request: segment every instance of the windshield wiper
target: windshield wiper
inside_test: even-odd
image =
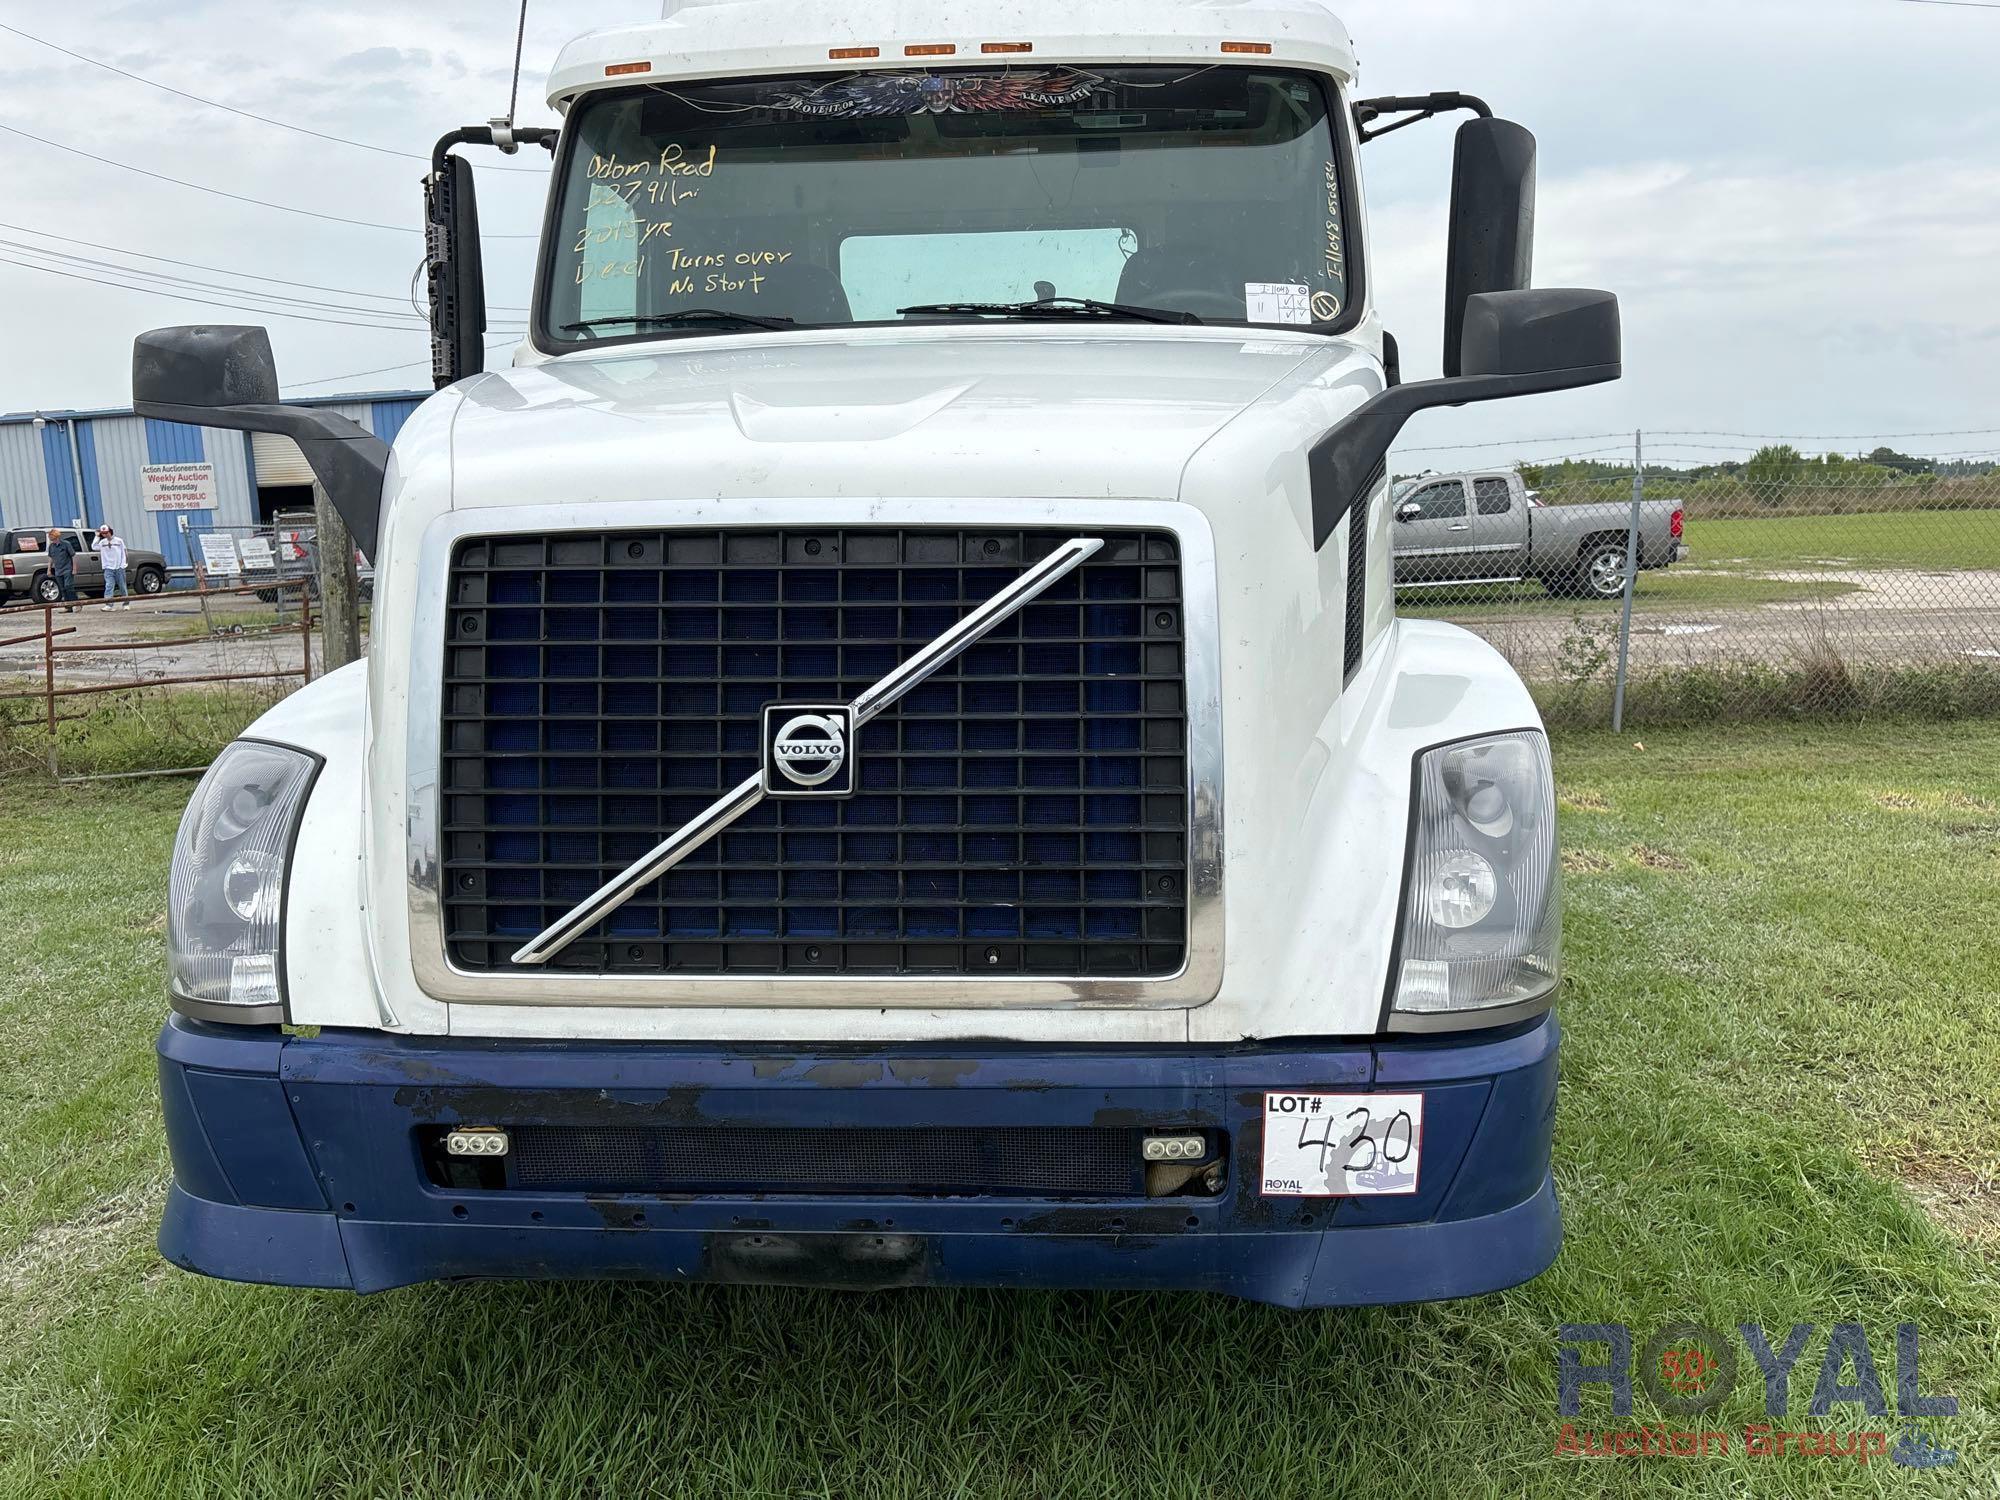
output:
[[[1060,297],[1052,299],[1007,303],[953,302],[919,305],[898,309],[899,315],[1047,317],[1096,318],[1118,318],[1162,324],[1199,325],[1204,321],[1193,314],[1078,297]]]
[[[604,317],[561,325],[562,332],[587,331],[608,326],[650,327],[708,323],[720,323],[778,331],[788,330],[799,326],[794,319],[745,313],[722,309],[692,308],[670,312]]]

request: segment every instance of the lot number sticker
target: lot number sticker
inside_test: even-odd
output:
[[[1263,1195],[1313,1197],[1412,1195],[1417,1191],[1424,1101],[1421,1093],[1393,1094],[1289,1093],[1265,1094],[1262,1182]]]

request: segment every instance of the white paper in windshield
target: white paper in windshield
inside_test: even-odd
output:
[[[1254,323],[1309,325],[1312,321],[1309,287],[1298,284],[1249,282],[1245,286],[1247,321]]]

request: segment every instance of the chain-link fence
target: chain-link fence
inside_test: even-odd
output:
[[[1682,432],[1399,450],[1391,502],[1400,613],[1449,619],[1487,638],[1524,674],[1553,722],[1643,726],[1736,717],[2000,712],[2000,432],[1908,436],[1841,454],[1821,439]],[[193,526],[175,587],[113,615],[89,598],[74,617],[16,607],[0,617],[0,759],[56,760],[78,774],[190,765],[305,675],[319,557],[309,514],[254,527]]]
[[[1449,619],[1485,636],[1527,677],[1552,719],[1636,725],[1744,716],[2000,711],[2000,434],[1935,435],[1946,451],[1876,447],[1862,456],[1808,451],[1815,441],[1714,433],[1650,434],[1556,455],[1471,463],[1506,447],[1400,453],[1392,502],[1400,612]],[[1947,446],[1984,436],[1985,449]]]
[[[174,582],[179,586],[216,588],[255,585],[268,601],[277,596],[279,582],[299,580],[315,599],[319,589],[319,552],[317,527],[311,511],[279,516],[259,525],[222,525],[203,519],[191,523],[186,530],[189,564],[174,570]],[[372,599],[373,569],[365,557],[357,551],[356,560],[361,600]]]

